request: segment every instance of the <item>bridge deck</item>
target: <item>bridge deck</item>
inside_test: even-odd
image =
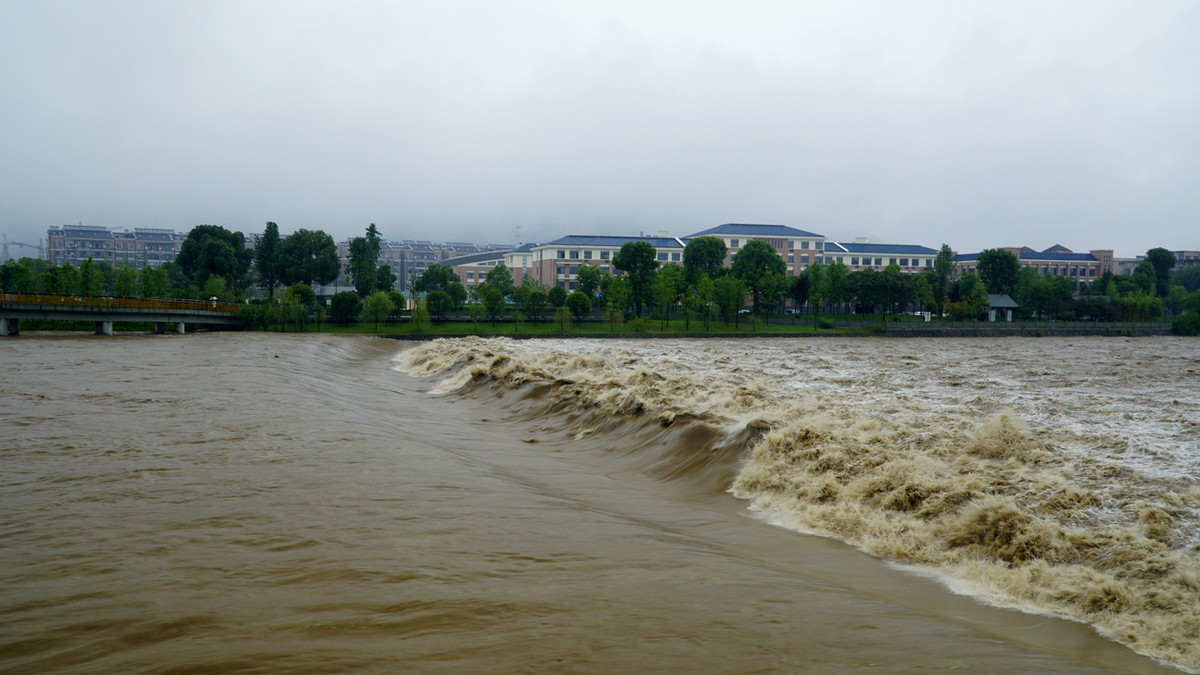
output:
[[[239,304],[196,300],[96,297],[5,293],[0,295],[0,319],[30,319],[114,322],[186,323],[231,326],[238,325]]]

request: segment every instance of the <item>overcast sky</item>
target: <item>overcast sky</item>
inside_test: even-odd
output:
[[[565,0],[268,2],[0,0],[0,233],[35,244],[49,226],[71,223],[119,228],[164,227],[185,231],[202,222],[253,233],[273,219],[285,234],[301,227],[324,229],[341,241],[375,222],[386,238],[510,243],[547,240],[567,234],[691,233],[726,222],[787,224],[845,242],[861,235],[880,243],[948,244],[961,253],[997,246],[1108,248],[1129,257],[1151,248],[1200,249],[1200,2],[1175,0],[946,2]]]

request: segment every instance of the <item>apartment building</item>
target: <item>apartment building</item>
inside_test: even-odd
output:
[[[481,245],[463,242],[449,242],[443,243],[420,240],[402,240],[400,241],[381,241],[380,246],[379,265],[388,265],[397,279],[395,289],[404,292],[408,290],[410,282],[416,279],[433,264],[445,264],[449,260],[463,256],[481,253],[500,254],[513,249],[512,245],[500,244]],[[350,285],[346,272],[349,261],[350,239],[338,243],[338,252],[341,269],[336,285],[346,287]]]
[[[111,230],[105,227],[80,225],[51,226],[47,231],[47,258],[54,265],[70,264],[76,266],[90,258],[97,262],[105,262],[115,267],[127,265],[139,270],[145,267],[155,267],[175,260],[186,236],[171,229],[149,228],[136,228],[132,230]]]

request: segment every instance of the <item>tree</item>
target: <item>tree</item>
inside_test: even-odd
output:
[[[848,269],[842,262],[835,262],[825,266],[822,281],[824,285],[823,292],[824,296],[828,301],[836,303],[841,303],[845,301],[846,297],[845,281],[848,275]]]
[[[395,286],[397,278],[390,265],[386,263],[378,266],[376,279],[375,288],[385,293],[391,290],[395,290]]]
[[[965,274],[960,281],[960,296],[967,305],[969,310],[969,314],[972,318],[979,319],[990,309],[990,302],[988,296],[988,290],[985,284],[974,274]]]
[[[349,259],[347,265],[347,274],[357,293],[362,297],[369,295],[374,289],[378,280],[378,259],[381,248],[381,238],[375,224],[371,223],[368,227],[365,236],[352,239],[349,248]]]
[[[715,300],[723,315],[726,323],[733,317],[736,327],[739,316],[738,312],[744,305],[747,292],[746,285],[741,279],[731,275],[723,275],[714,282]]]
[[[566,289],[559,285],[555,285],[548,290],[547,293],[548,301],[551,307],[558,308],[563,307],[568,294],[567,293]]]
[[[813,308],[813,321],[814,329],[817,325],[818,315],[820,307],[827,296],[826,294],[825,269],[820,263],[816,263],[809,266],[805,272],[810,276],[810,285],[809,298]]]
[[[576,277],[576,289],[584,294],[590,299],[594,298],[599,289],[602,277],[602,272],[598,267],[588,264],[582,264],[578,269]]]
[[[765,323],[769,325],[769,319],[771,314],[783,301],[786,296],[786,289],[791,286],[787,276],[781,273],[770,273],[762,277],[759,282],[762,295],[762,307],[765,311]]]
[[[793,303],[794,310],[798,313],[800,309],[808,299],[811,288],[811,278],[807,270],[792,278],[790,287],[788,291]]]
[[[199,299],[206,300],[213,298],[221,302],[229,302],[235,299],[235,295],[232,289],[229,288],[227,283],[223,276],[213,274],[207,278],[203,287],[199,293]]]
[[[316,300],[316,294],[312,287],[306,284],[300,283],[286,288],[283,293],[284,301],[287,312],[296,323],[298,330],[303,331],[308,312],[313,306]]]
[[[590,296],[581,291],[577,290],[566,297],[564,303],[576,320],[580,320],[587,316],[591,309],[592,305],[592,300]]]
[[[354,321],[359,314],[362,304],[361,300],[356,292],[348,291],[343,291],[332,296],[331,300],[329,316],[330,321],[335,323],[348,324]]]
[[[1174,315],[1183,314],[1188,296],[1188,291],[1182,286],[1176,285],[1171,287],[1166,298],[1165,297],[1163,302],[1165,307]]]
[[[723,240],[712,236],[702,236],[690,240],[685,246],[683,253],[683,264],[684,276],[689,284],[695,284],[700,274],[705,274],[711,278],[715,278],[723,275],[725,271],[724,266],[727,250]]]
[[[649,242],[643,241],[625,242],[613,259],[613,267],[626,272],[632,300],[636,316],[640,317],[642,308],[651,301],[651,287],[658,264],[654,247]]]
[[[916,286],[911,275],[904,274],[897,265],[889,265],[880,275],[881,299],[885,309],[885,321],[887,311],[902,312],[906,306],[912,303],[916,297]]]
[[[284,291],[284,297],[285,301],[307,308],[312,307],[315,302],[316,296],[314,289],[306,284],[300,283],[287,287]]]
[[[942,306],[945,302],[948,285],[953,269],[953,252],[947,244],[943,243],[934,260],[933,271],[933,277],[930,281],[935,299],[938,304],[938,312],[942,312]]]
[[[1122,295],[1128,295],[1135,289],[1148,294],[1156,294],[1157,277],[1156,270],[1152,261],[1147,258],[1138,263],[1129,279],[1133,289],[1122,289]]]
[[[431,316],[439,320],[445,317],[449,311],[453,303],[452,299],[446,291],[438,290],[434,290],[427,293],[425,300],[428,310]]]
[[[505,297],[502,291],[498,288],[489,285],[487,290],[483,298],[483,305],[494,326],[496,319],[503,310],[505,306]]]
[[[254,256],[253,250],[246,248],[244,236],[241,232],[233,232],[218,225],[198,225],[191,230],[182,244],[176,260],[180,270],[189,281],[197,286],[202,287],[210,275],[221,275],[236,293],[242,290]]]
[[[420,333],[431,328],[431,322],[426,299],[415,298],[413,302],[413,306],[411,314],[411,324],[415,332]]]
[[[1200,290],[1200,264],[1193,264],[1191,266],[1175,270],[1172,277],[1172,284],[1183,286],[1189,293]]]
[[[932,308],[938,308],[939,304],[934,290],[936,281],[936,277],[931,270],[926,270],[917,275],[915,282],[915,288],[917,299],[921,306],[923,311],[933,311]]]
[[[1020,273],[1016,299],[1023,313],[1027,313],[1032,316],[1051,316],[1061,311],[1071,302],[1074,284],[1069,278],[1055,275],[1039,275],[1034,268],[1023,268]]]
[[[884,303],[883,281],[881,274],[870,268],[849,273],[846,280],[847,295],[856,306],[855,310],[856,314],[861,306],[863,314],[874,312],[877,306]]]
[[[162,298],[167,295],[169,287],[167,271],[161,268],[153,267],[144,267],[140,273],[139,278],[142,296],[149,298]]]
[[[658,272],[658,277],[666,277],[674,291],[674,297],[671,304],[677,304],[688,284],[684,277],[684,271],[680,266],[673,264],[662,265]]]
[[[531,280],[526,280],[530,287],[526,298],[525,307],[534,321],[540,320],[543,311],[548,303],[548,294],[546,290],[542,285]]]
[[[781,257],[771,245],[762,240],[751,240],[734,256],[729,273],[741,280],[752,295],[755,313],[762,309],[767,299],[767,285],[764,281],[772,274],[784,274],[786,267]]]
[[[172,260],[161,264],[159,268],[165,271],[167,275],[167,285],[168,289],[184,289],[192,284],[191,278],[185,273],[180,265]]]
[[[136,270],[127,264],[123,264],[116,272],[113,288],[113,295],[117,297],[133,297],[137,295],[138,279],[138,274]]]
[[[485,278],[486,282],[490,287],[498,289],[501,293],[503,297],[510,297],[514,290],[514,284],[512,275],[508,268],[502,263],[497,265],[488,271]]]
[[[31,268],[22,260],[20,261],[9,260],[0,265],[0,291],[12,293],[35,293],[37,281]]]
[[[1019,280],[1020,264],[1017,256],[1008,251],[1000,249],[986,249],[979,253],[977,264],[978,276],[990,293],[1013,295],[1017,290]]]
[[[267,222],[263,234],[255,244],[254,253],[254,262],[260,282],[267,289],[269,298],[273,298],[274,288],[279,284],[282,271],[282,252],[281,241],[278,226],[275,222]]]
[[[685,324],[685,332],[690,331],[690,322],[694,313],[701,305],[701,301],[695,285],[691,285],[685,289],[681,298],[680,302],[684,312]]]
[[[387,292],[389,298],[393,304],[393,309],[389,317],[393,322],[399,318],[399,314],[406,308],[406,297],[399,291],[394,289]]]
[[[102,294],[102,278],[99,268],[90,256],[80,264],[78,288],[80,293],[85,296],[97,296]]]
[[[461,282],[456,280],[448,284],[444,291],[451,297],[452,305],[456,307],[462,305],[468,297],[468,293],[465,287]]]
[[[282,240],[280,248],[280,267],[279,280],[281,284],[289,286],[299,283],[326,285],[337,279],[340,265],[336,243],[330,235],[321,230],[300,229]]]
[[[53,292],[62,295],[74,295],[79,291],[80,281],[80,274],[79,269],[75,268],[69,262],[57,268],[57,273],[52,275],[53,283]]]
[[[711,278],[706,274],[701,273],[695,285],[696,293],[704,320],[706,332],[710,329],[711,310],[716,296],[715,287]]]
[[[390,314],[393,308],[392,302],[388,296],[386,291],[378,291],[368,296],[363,302],[363,306],[362,315],[363,319],[374,322],[374,330],[378,333],[378,326],[379,322]]]
[[[413,286],[413,291],[428,293],[434,291],[446,291],[451,283],[462,283],[452,266],[441,264],[433,264],[428,267],[415,282]]]
[[[652,289],[653,304],[659,309],[661,323],[661,327],[665,330],[670,308],[675,304],[676,296],[676,292],[674,279],[674,275],[659,273],[656,277]]]
[[[607,317],[610,322],[611,329],[615,331],[624,317],[624,313],[631,301],[632,295],[628,279],[622,276],[621,278],[612,278],[605,291]]]
[[[561,333],[566,334],[569,330],[571,322],[571,314],[569,310],[566,306],[559,306],[554,315],[554,321],[556,329]]]
[[[1155,291],[1159,298],[1168,296],[1172,268],[1175,268],[1176,260],[1174,253],[1161,247],[1157,247],[1147,251],[1145,260],[1150,262],[1154,270],[1156,280]]]

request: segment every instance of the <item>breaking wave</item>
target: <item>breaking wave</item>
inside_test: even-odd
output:
[[[1079,620],[1141,653],[1190,671],[1200,670],[1200,489],[1183,469],[1200,457],[1195,421],[1200,389],[1195,342],[1126,343],[1132,355],[1114,354],[1112,342],[1035,343],[1032,354],[997,356],[987,341],[937,341],[938,364],[930,364],[931,343],[856,340],[854,348],[805,340],[794,346],[737,341],[659,342],[649,346],[635,341],[518,342],[501,339],[469,338],[428,342],[400,354],[398,366],[412,375],[440,377],[435,393],[490,390],[521,394],[512,411],[533,420],[554,416],[577,438],[604,435],[655,476],[692,481],[703,490],[730,492],[773,521],[799,531],[837,538],[888,561],[940,574],[958,588],[997,605]],[[1099,375],[1095,360],[1111,363],[1140,362],[1137,374],[1101,385],[1095,379],[1120,374],[1118,365]],[[1150,344],[1167,354],[1152,364],[1139,352]]]

